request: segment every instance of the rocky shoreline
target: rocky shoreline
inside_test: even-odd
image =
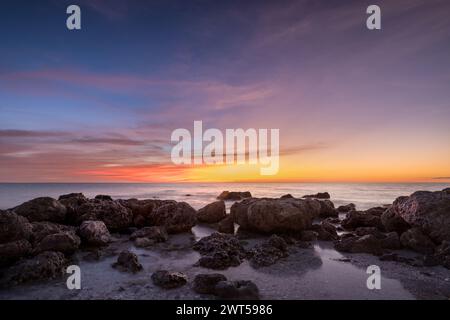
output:
[[[11,209],[0,211],[0,298],[9,298],[7,293],[37,284],[42,287],[65,279],[66,267],[73,264],[88,263],[99,266],[118,278],[125,276],[125,283],[133,277],[141,277],[147,291],[160,290],[155,296],[143,294],[144,298],[165,298],[163,292],[174,292],[178,290],[189,298],[191,294],[202,298],[239,299],[268,298],[266,293],[261,294],[262,283],[246,278],[236,277],[232,270],[243,266],[254,273],[271,272],[286,263],[312,255],[304,264],[310,267],[318,263],[311,252],[317,244],[330,247],[348,257],[339,262],[359,264],[356,260],[376,260],[380,265],[389,266],[394,263],[414,274],[417,269],[433,278],[444,277],[445,282],[450,276],[450,188],[434,192],[420,191],[395,199],[394,204],[358,211],[353,203],[336,208],[327,192],[296,198],[288,194],[278,198],[253,198],[249,192],[222,192],[215,201],[196,211],[188,203],[169,200],[113,199],[105,194],[89,199],[79,192],[60,196],[58,200],[46,197],[31,200]],[[155,269],[159,258],[153,259],[151,267],[147,263],[146,255],[189,255],[189,259],[181,257],[191,265],[196,274],[188,274],[176,268]],[[196,240],[191,230],[205,225],[211,232]],[[442,298],[450,296],[449,283],[443,283],[439,290]],[[233,201],[229,214],[226,211],[225,201]],[[57,298],[71,299],[71,295]],[[415,296],[422,298],[420,291]],[[110,298],[100,296],[94,298]]]

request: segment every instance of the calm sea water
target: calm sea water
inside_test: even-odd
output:
[[[132,198],[145,199],[149,198],[168,199],[187,202],[195,208],[199,208],[213,201],[223,190],[236,191],[250,191],[254,197],[277,197],[289,193],[296,197],[300,197],[306,194],[328,191],[331,195],[332,201],[337,205],[346,204],[352,202],[356,204],[357,208],[363,210],[374,206],[392,203],[399,196],[408,195],[417,190],[427,190],[432,191],[441,190],[450,186],[449,183],[423,183],[419,184],[405,183],[386,184],[372,183],[368,184],[316,183],[231,183],[163,184],[113,183],[97,183],[93,184],[65,183],[58,184],[50,183],[43,184],[0,184],[0,209],[5,209],[13,207],[33,198],[44,196],[48,196],[56,198],[60,195],[73,192],[82,192],[88,197],[93,197],[98,194],[106,194],[116,198]]]

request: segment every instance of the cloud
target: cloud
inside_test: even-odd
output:
[[[33,138],[54,137],[59,137],[67,135],[67,133],[58,131],[43,131],[23,130],[11,129],[8,129],[4,130],[0,130],[0,138]]]

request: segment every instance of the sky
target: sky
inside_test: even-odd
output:
[[[285,0],[269,1],[228,1],[58,0],[3,0],[0,7],[0,182],[195,182],[224,181],[377,182],[450,181],[450,2],[446,0],[348,1]],[[258,165],[173,165],[170,156],[172,131],[178,128],[193,130],[194,120],[202,120],[204,128],[280,128],[280,168],[275,176],[261,176]],[[72,3],[81,7],[82,30],[70,31],[66,28],[66,9]],[[368,30],[366,9],[372,3],[381,7],[381,30]]]

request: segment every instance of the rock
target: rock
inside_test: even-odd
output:
[[[235,230],[234,222],[232,217],[229,215],[220,221],[217,226],[217,230],[222,233],[225,233],[234,234]]]
[[[235,204],[231,207],[231,214],[235,223],[239,224],[241,228],[256,232],[267,233],[278,233],[302,231],[309,228],[312,224],[312,220],[320,215],[322,209],[322,205],[319,200],[311,199],[266,199],[268,198],[259,199],[251,198]]]
[[[405,247],[417,252],[425,254],[430,254],[434,252],[435,245],[430,239],[429,237],[422,233],[421,229],[417,228],[412,228],[402,234],[400,238],[401,244]]]
[[[438,263],[449,269],[450,269],[450,241],[445,240],[436,248],[434,257],[440,262]]]
[[[13,285],[33,281],[48,279],[53,279],[61,276],[65,274],[65,268],[67,265],[67,261],[62,253],[58,252],[43,252],[33,258],[21,261],[9,268],[5,275],[2,279],[2,283],[8,285]]]
[[[9,265],[26,256],[31,252],[32,247],[28,240],[22,239],[23,240],[18,240],[6,243],[0,244],[0,267]]]
[[[19,240],[25,239],[29,239],[31,235],[32,231],[32,227],[26,218],[15,213],[10,211],[6,211],[0,210],[0,244],[6,243]]]
[[[215,290],[215,295],[222,299],[250,300],[259,300],[259,291],[257,286],[251,281],[246,281],[240,280],[242,281],[221,281],[216,285]]]
[[[383,239],[381,239],[381,244],[382,248],[386,249],[395,250],[401,249],[401,244],[399,236],[396,232],[389,232],[391,233],[387,233]]]
[[[367,212],[355,211],[349,211],[346,215],[345,219],[341,222],[342,228],[349,230],[353,230],[359,227],[375,227],[381,230],[383,229],[383,225],[382,225],[380,217],[376,215],[371,214]]]
[[[279,198],[282,199],[288,199],[295,198],[290,194],[286,194],[284,195],[283,195]]]
[[[232,266],[238,266],[246,255],[247,254],[237,238],[231,235],[218,233],[214,233],[211,235],[203,238],[196,242],[193,247],[194,250],[199,251],[202,256],[198,262],[198,265],[206,268],[215,269],[225,269]]]
[[[75,224],[77,224],[76,219],[77,221],[76,211],[78,207],[85,203],[89,201],[82,193],[71,193],[69,194],[61,195],[58,199],[59,202],[66,207],[67,212],[66,213],[66,223],[74,225]]]
[[[319,213],[319,217],[322,218],[334,217],[338,217],[338,212],[334,207],[334,203],[328,200],[321,200],[323,201],[318,201],[321,206]]]
[[[30,238],[33,245],[35,246],[43,239],[47,236],[53,234],[64,232],[69,232],[75,235],[75,227],[49,222],[31,222],[32,230],[32,234]]]
[[[261,244],[256,246],[250,251],[249,255],[251,256],[250,261],[251,267],[258,268],[272,265],[280,259],[288,256],[288,250],[287,245],[284,239],[276,235],[272,235],[267,241]]]
[[[376,216],[381,217],[382,215],[387,209],[386,207],[374,207],[369,209],[365,211],[364,210],[365,214],[368,214]]]
[[[356,211],[356,207],[355,204],[351,203],[350,204],[339,206],[337,209],[338,212],[342,212],[345,213],[351,211]]]
[[[187,282],[187,277],[183,273],[177,272],[172,272],[165,270],[160,270],[153,273],[151,277],[154,284],[165,289],[171,289],[180,287],[186,284]]]
[[[134,241],[134,245],[139,248],[147,248],[152,246],[156,243],[154,240],[147,238],[136,238]]]
[[[27,218],[30,222],[39,221],[64,222],[66,215],[66,207],[56,200],[52,198],[48,197],[41,197],[26,202],[12,209],[16,213]]]
[[[202,208],[198,210],[197,215],[197,220],[204,223],[216,223],[220,221],[226,217],[226,211],[225,204],[223,200],[221,200],[209,204]]]
[[[73,199],[82,200],[88,200],[84,195],[83,193],[68,193],[70,194],[66,194],[59,196],[58,201],[73,200]]]
[[[303,230],[305,231],[301,231],[301,241],[315,241],[317,240],[319,235],[318,232],[317,232],[310,230]]]
[[[34,249],[34,253],[39,253],[47,251],[51,251],[60,252],[67,254],[72,254],[78,249],[81,242],[79,237],[72,232],[61,232],[59,233],[51,234],[44,237],[37,245]]]
[[[172,202],[163,205],[159,207],[150,214],[150,220],[152,225],[160,226],[164,226],[169,234],[177,233],[186,232],[190,231],[192,227],[196,224],[196,210],[194,209],[188,204],[184,202]]]
[[[319,240],[326,241],[337,240],[339,237],[337,233],[336,228],[332,224],[327,221],[322,221],[320,225],[314,224],[316,225],[312,225],[311,230],[317,233],[317,239]]]
[[[123,250],[125,251],[120,252],[116,263],[113,264],[112,267],[117,269],[123,272],[130,272],[135,273],[143,269],[142,265],[139,263],[137,255],[127,250]]]
[[[84,203],[76,209],[76,221],[79,225],[84,221],[103,221],[108,229],[111,231],[118,231],[131,227],[133,216],[132,212],[122,205],[117,201],[106,201],[95,199]]]
[[[382,249],[380,240],[372,235],[367,235],[360,237],[350,237],[342,239],[335,243],[335,249],[339,251],[353,253],[367,253],[377,255],[381,255],[383,251]]]
[[[381,216],[381,220],[383,225],[388,232],[397,232],[400,234],[411,228],[411,226],[400,216],[396,215],[395,211],[392,209],[387,209]]]
[[[79,228],[79,234],[83,243],[92,246],[102,246],[106,245],[110,242],[111,238],[109,231],[103,221],[89,221],[84,221]]]
[[[199,274],[195,276],[193,284],[193,289],[196,293],[205,294],[215,294],[215,286],[221,281],[227,281],[226,277],[224,275],[216,273],[212,273],[214,274]]]
[[[219,200],[229,200],[234,201],[241,200],[247,198],[251,198],[252,196],[250,192],[249,191],[241,192],[234,192],[224,191],[216,198]]]
[[[154,227],[145,227],[136,231],[130,235],[130,240],[134,240],[140,238],[145,238],[150,240],[154,243],[167,241],[169,237],[167,232],[164,227],[156,226],[152,226]]]
[[[378,228],[374,227],[359,227],[355,229],[355,233],[357,236],[372,235],[379,239],[381,239],[385,237],[385,235],[381,232],[380,232]]]
[[[325,199],[330,199],[330,194],[327,192],[320,193],[320,192],[316,194],[306,195],[304,195],[303,198],[308,198]]]
[[[446,191],[438,191],[434,192],[426,191],[416,191],[408,197],[401,197],[397,198],[389,209],[390,213],[390,217],[400,217],[408,224],[413,227],[420,228],[423,233],[437,243],[440,243],[444,240],[450,240],[450,194]]]
[[[108,195],[97,195],[96,194],[95,199],[106,201],[113,201],[112,197]]]
[[[166,204],[172,203],[176,203],[176,201],[169,200],[163,201],[165,200],[151,199],[143,200],[131,199],[126,200],[117,200],[119,203],[131,211],[133,216],[133,223],[136,227],[141,228],[145,226],[151,226],[152,224],[150,217],[153,211],[159,207]]]

